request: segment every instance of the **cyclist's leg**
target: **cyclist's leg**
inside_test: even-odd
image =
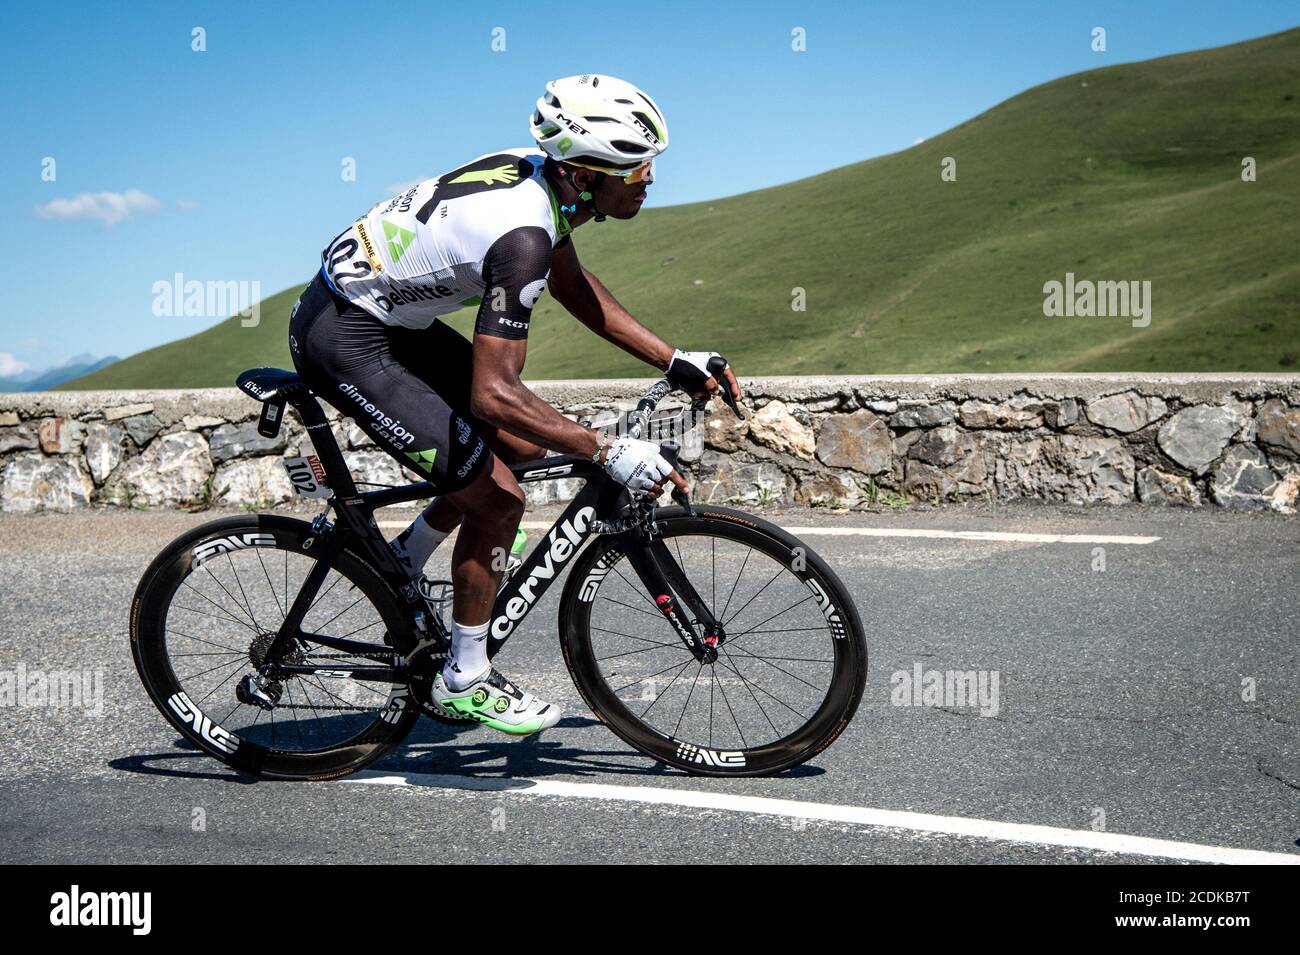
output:
[[[468,413],[455,410],[441,394],[392,354],[393,330],[337,298],[309,289],[291,321],[291,350],[300,374],[320,396],[337,407],[401,463],[431,481],[462,515],[463,527],[453,557],[453,595],[452,646],[444,672],[435,680],[433,700],[448,709],[513,734],[532,733],[558,722],[559,710],[516,687],[489,666],[486,653],[489,619],[503,563],[493,558],[508,550],[523,511],[523,493],[509,468],[494,455],[478,432],[479,423]]]
[[[436,320],[429,328],[420,330],[394,329],[390,339],[393,350],[402,355],[404,364],[414,374],[436,389],[452,407],[469,417],[473,361],[472,345],[464,336],[443,322]],[[460,524],[462,514],[453,501],[444,495],[431,503],[422,514],[423,524],[417,521],[403,533],[402,549],[410,552],[412,564],[419,570],[437,546]],[[544,457],[547,452],[542,446],[474,418],[475,429],[486,441],[494,453],[509,465]]]

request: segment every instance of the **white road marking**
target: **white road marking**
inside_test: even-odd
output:
[[[496,792],[508,794],[618,801],[697,809],[707,809],[846,823],[1000,841],[1075,848],[1123,854],[1206,863],[1300,865],[1299,854],[1230,848],[1121,834],[931,814],[680,789],[525,779],[480,779],[448,775],[419,774],[395,775],[365,770],[344,781],[372,785],[428,787]]]
[[[783,529],[794,536],[844,536],[895,537],[1035,543],[1109,544],[1116,545],[1149,545],[1162,539],[1157,536],[1084,534],[1065,534],[977,531],[959,531],[918,528],[883,528],[804,526],[788,526]],[[548,530],[553,523],[542,521],[523,521],[520,526],[527,530]],[[379,521],[380,528],[404,529],[410,522],[390,521]]]

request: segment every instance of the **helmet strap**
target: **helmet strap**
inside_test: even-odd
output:
[[[583,190],[580,194],[579,198],[584,202],[596,221],[601,222],[605,221],[606,217],[598,208],[592,194],[589,190]],[[597,183],[605,174],[603,173],[597,173]]]

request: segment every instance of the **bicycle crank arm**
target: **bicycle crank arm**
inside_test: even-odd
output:
[[[659,564],[652,547],[637,535],[628,534],[628,545],[625,549],[629,562],[650,594],[657,608],[668,621],[682,642],[697,660],[711,663],[716,657],[716,650],[704,643],[686,615],[682,613],[673,595],[674,591]]]

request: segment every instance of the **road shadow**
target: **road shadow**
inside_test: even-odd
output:
[[[468,788],[510,789],[515,780],[525,786],[527,780],[558,776],[583,777],[690,778],[688,774],[640,754],[611,735],[615,748],[579,747],[562,741],[547,733],[512,739],[475,724],[454,726],[422,718],[400,746],[358,775],[380,776],[433,777],[459,780]],[[218,763],[183,737],[173,740],[174,752],[132,755],[111,760],[108,764],[111,769],[135,774],[190,779],[217,780],[246,785],[266,781]],[[585,729],[602,725],[591,717],[573,716],[561,719],[556,728]],[[804,764],[774,778],[803,778],[825,774],[824,769]]]

